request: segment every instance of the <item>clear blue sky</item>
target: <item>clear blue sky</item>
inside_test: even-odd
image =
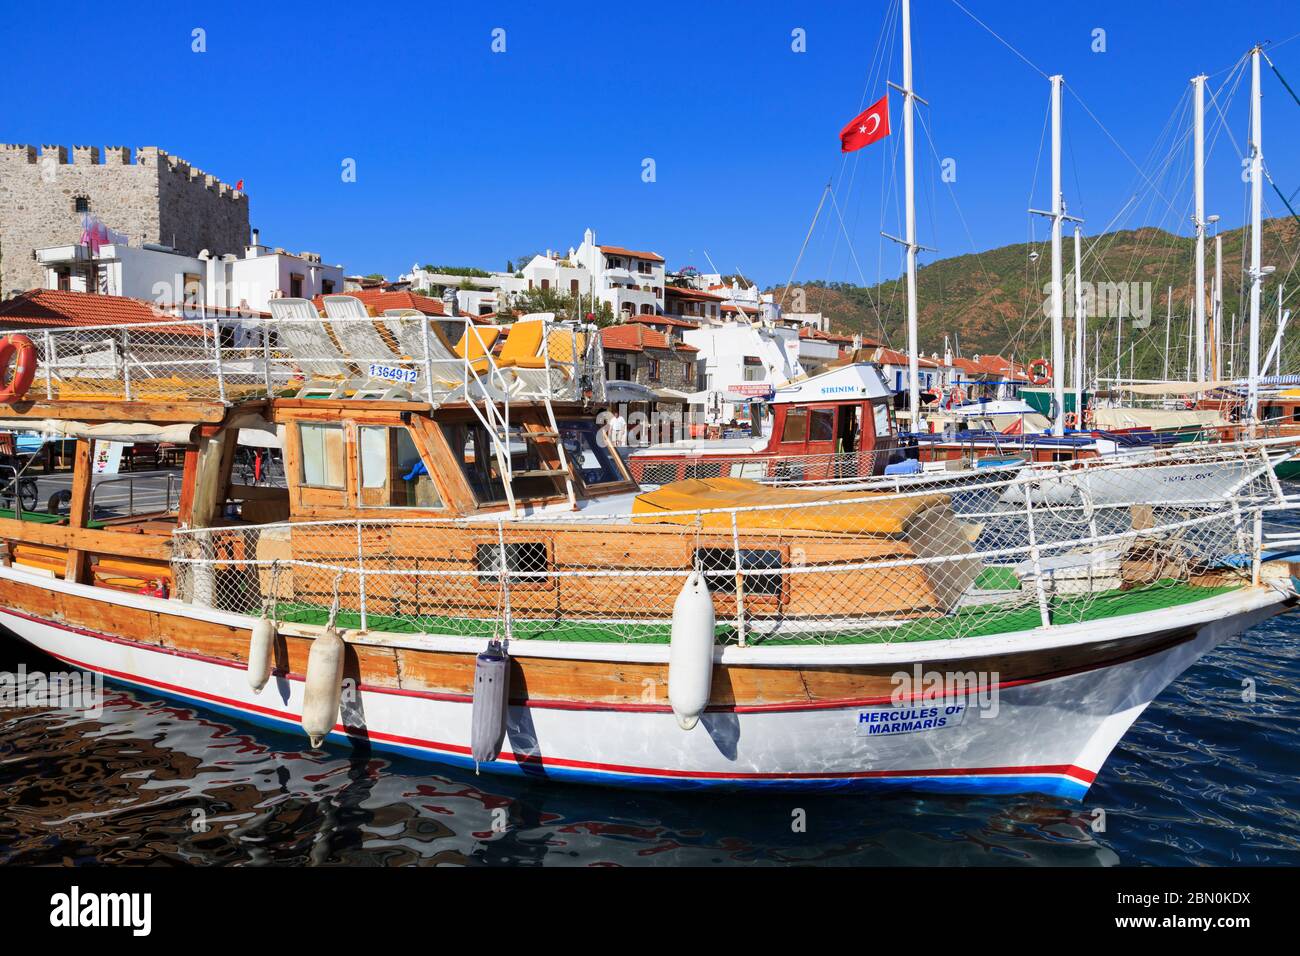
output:
[[[887,0],[808,7],[801,3],[504,4],[85,3],[35,4],[4,0],[0,10],[0,142],[158,145],[232,184],[242,178],[251,197],[252,221],[269,244],[318,251],[350,272],[398,274],[415,261],[497,268],[524,253],[576,245],[589,224],[603,242],[659,251],[675,266],[740,268],[764,284],[786,281],[824,183],[833,178],[862,271],[870,282],[898,274],[899,253],[877,233],[898,230],[901,117],[897,96],[891,109],[895,135],[842,165],[836,134],[862,105],[884,93],[883,79],[867,82],[890,4]],[[1057,3],[962,0],[965,6],[1047,72],[1060,72],[1131,158],[1143,164],[1196,72],[1211,73],[1211,87],[1257,39],[1280,43],[1272,58],[1293,86],[1300,90],[1300,38],[1300,11],[1293,0]],[[914,0],[915,87],[932,105],[924,114],[939,156],[957,159],[957,180],[949,193],[924,133],[919,134],[920,239],[947,256],[1024,240],[1048,97],[1048,83],[948,0]],[[1161,185],[1175,209],[1155,197],[1111,140],[1067,93],[1066,195],[1092,231],[1100,231],[1136,192],[1140,197],[1123,222],[1186,230],[1191,191],[1182,160]],[[1265,153],[1274,177],[1288,194],[1300,189],[1300,109],[1265,66]],[[1209,164],[1209,209],[1233,227],[1243,219],[1242,187],[1233,143],[1221,134]],[[858,274],[829,210],[809,247],[799,279],[858,279]],[[1248,78],[1231,104],[1230,130],[1244,144]],[[1033,205],[1047,204],[1045,152]],[[193,28],[206,29],[207,53],[191,52]],[[888,52],[888,77],[900,79],[898,42]],[[491,31],[506,29],[506,53],[493,54]],[[357,182],[341,181],[343,159],[356,160]],[[1092,53],[1093,29],[1106,30],[1106,53]],[[806,53],[791,51],[793,29],[806,30]],[[657,182],[642,183],[642,160],[655,160]],[[1272,214],[1284,211],[1270,188],[1265,197]]]

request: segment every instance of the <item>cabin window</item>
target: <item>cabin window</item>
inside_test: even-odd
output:
[[[597,428],[593,422],[568,421],[560,423],[560,429],[567,459],[581,477],[584,484],[590,486],[620,482],[625,479],[608,444],[599,440]]]
[[[781,551],[774,549],[740,549],[740,563],[743,574],[745,595],[779,595],[781,591]],[[735,553],[731,548],[701,548],[696,551],[696,565],[706,572],[713,571],[725,571],[731,573],[708,575],[707,580],[710,590],[715,593],[736,594]],[[778,573],[752,573],[774,571]]]
[[[506,500],[499,463],[493,441],[480,424],[443,424],[444,434],[453,454],[460,457],[463,473],[479,504],[502,502]],[[516,500],[551,497],[558,494],[556,479],[537,472],[554,467],[544,459],[537,442],[518,426],[512,426],[505,443],[514,477],[512,488]]]
[[[808,420],[807,409],[799,408],[791,408],[787,411],[781,439],[782,443],[805,443],[808,433]]]
[[[360,426],[357,449],[361,486],[360,503],[362,507],[404,507],[441,508],[442,503],[413,439],[406,428],[387,426]]]
[[[298,425],[301,454],[301,483],[306,486],[335,489],[341,489],[345,487],[344,433],[342,424],[302,423]]]
[[[809,440],[813,442],[831,442],[834,437],[835,410],[831,408],[812,409],[809,421]]]
[[[550,579],[547,574],[549,567],[546,545],[540,542],[506,543],[504,549],[507,573],[512,587],[522,583],[546,585]],[[476,570],[483,573],[480,582],[496,584],[500,582],[502,547],[499,543],[477,544],[475,551]]]
[[[872,404],[873,414],[874,434],[878,439],[893,434],[892,420],[887,402],[877,402]]]

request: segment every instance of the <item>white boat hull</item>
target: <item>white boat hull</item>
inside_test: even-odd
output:
[[[541,702],[510,708],[507,738],[500,758],[482,766],[484,771],[639,788],[903,789],[925,791],[1004,793],[1036,792],[1081,799],[1122,735],[1160,691],[1205,652],[1279,610],[1288,596],[1264,587],[1205,601],[1184,618],[1179,642],[1120,663],[996,687],[996,712],[980,712],[974,695],[894,704],[882,699],[708,710],[693,731],[681,731],[668,707]],[[0,623],[39,649],[75,667],[103,674],[107,679],[186,701],[301,737],[302,678],[278,674],[257,694],[250,689],[242,665],[130,641],[41,619],[16,610],[0,608]],[[471,704],[461,696],[362,687],[353,702],[346,700],[329,742],[346,747],[364,739],[372,748],[454,765],[469,766]],[[891,645],[882,651],[910,671],[905,647]],[[933,706],[944,725],[923,727],[927,715],[913,712]],[[1122,619],[1130,632],[1140,616],[1158,623],[1154,612]],[[1094,626],[1097,640],[1119,633]],[[987,639],[969,638],[966,643],[987,646]]]

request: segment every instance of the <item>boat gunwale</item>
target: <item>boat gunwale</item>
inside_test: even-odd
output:
[[[1204,624],[1297,599],[1290,587],[1289,566],[1275,575],[1289,583],[1249,585],[1168,607],[1105,618],[1107,626],[1100,630],[1095,619],[981,636],[890,643],[715,646],[715,664],[782,667],[816,667],[918,662],[983,657],[1007,651],[1057,649],[1144,635],[1152,632]],[[17,565],[0,568],[0,577],[77,596],[249,631],[258,617],[192,605],[179,601],[105,589],[30,572]],[[587,661],[668,663],[670,652],[669,644],[514,639],[508,642],[512,656]],[[479,653],[489,638],[349,630],[339,631],[347,644],[443,653]],[[326,630],[326,626],[277,622],[278,631],[287,635],[313,639]]]

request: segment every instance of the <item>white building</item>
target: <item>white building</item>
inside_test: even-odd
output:
[[[782,321],[782,309],[774,294],[761,292],[757,286],[736,281],[719,273],[702,273],[692,270],[685,270],[672,276],[687,287],[722,297],[724,310],[728,318],[734,317],[749,320],[760,319],[768,324]]]
[[[580,245],[564,254],[549,250],[522,265],[517,274],[493,272],[485,276],[469,276],[439,273],[416,266],[398,280],[410,283],[412,289],[457,288],[458,302],[465,311],[477,314],[490,303],[495,311],[504,300],[534,289],[551,289],[591,302],[591,310],[596,311],[599,303],[607,303],[616,316],[661,314],[664,310],[665,282],[664,257],[654,252],[599,245],[593,230],[587,229]]]
[[[345,290],[342,266],[324,264],[318,254],[306,252],[295,254],[261,245],[254,230],[253,243],[246,247],[243,258],[230,254],[216,258],[203,251],[196,257],[184,256],[167,247],[150,243],[139,247],[118,243],[101,245],[97,250],[78,244],[36,249],[36,256],[44,271],[44,288],[124,296],[167,305],[181,304],[265,312],[271,299],[288,296],[306,298]]]
[[[910,392],[910,368],[908,355],[901,351],[882,346],[876,348],[871,358],[879,367],[883,378],[892,391],[899,394]],[[923,354],[918,357],[918,367],[919,389],[923,392],[937,392],[941,390],[946,381],[946,371],[943,365],[935,358],[928,357]]]
[[[699,358],[704,364],[703,391],[691,404],[702,405],[709,422],[726,422],[738,418],[738,406],[753,398],[763,398],[779,386],[805,373],[799,361],[800,340],[794,330],[767,327],[758,323],[734,322],[720,325],[706,325],[696,329],[684,329],[682,339],[699,350]]]

